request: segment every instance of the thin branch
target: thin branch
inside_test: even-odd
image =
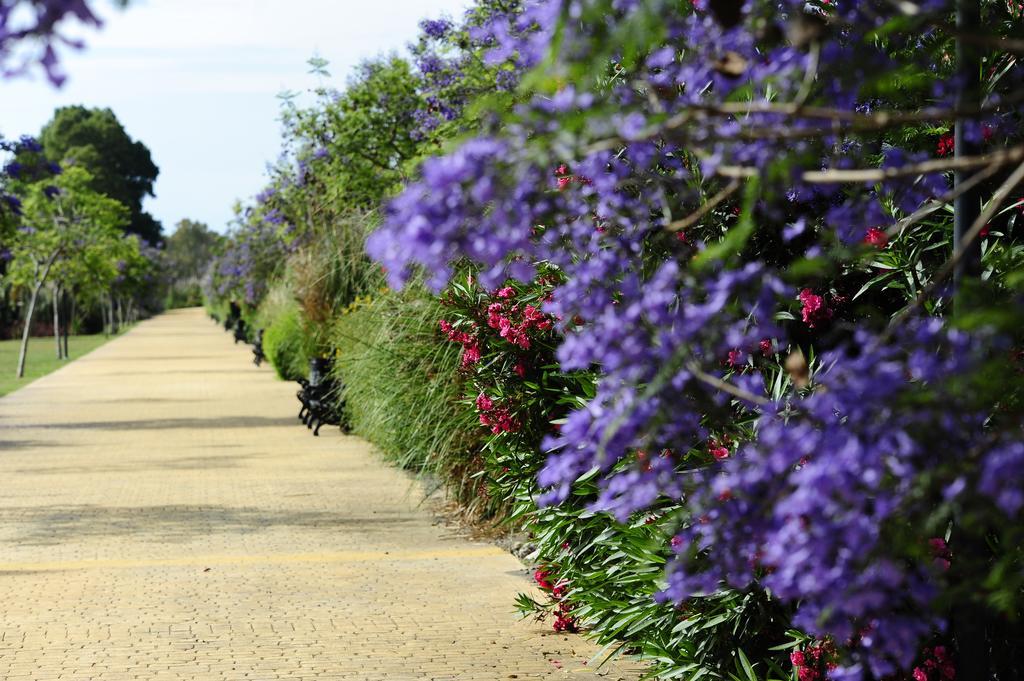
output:
[[[687,369],[694,377],[710,386],[743,400],[749,402],[762,406],[767,406],[773,403],[768,399],[754,394],[740,388],[722,379],[703,371],[696,363],[691,362],[687,364]]]
[[[969,248],[985,226],[998,211],[1002,204],[1018,184],[1024,181],[1024,164],[1022,162],[995,192],[986,206],[965,234],[959,246],[931,280],[919,294],[912,303],[905,308],[890,321],[889,328],[891,330],[907,319],[938,287],[954,270],[959,263],[965,256]]]
[[[954,170],[962,170],[990,166],[999,166],[1024,160],[1024,145],[981,155],[947,159],[936,159],[892,168],[833,169],[806,171],[799,176],[802,181],[812,184],[826,184],[876,182],[903,177]],[[757,168],[746,166],[719,166],[716,170],[717,175],[732,178],[747,178],[759,176],[760,172]]]
[[[743,185],[739,179],[735,179],[695,211],[686,217],[668,224],[665,229],[671,232],[675,232],[680,231],[696,223],[706,215],[719,204],[737,191]]]
[[[856,131],[880,130],[904,124],[972,118],[999,111],[1010,105],[1024,101],[1024,91],[1002,98],[995,104],[952,108],[927,108],[914,111],[889,110],[866,113],[830,107],[804,105],[799,99],[793,102],[781,103],[763,101],[747,102],[694,103],[659,124],[628,138],[617,136],[597,141],[587,147],[587,153],[593,153],[614,149],[631,142],[645,141],[685,127],[692,123],[714,117],[759,114],[775,114],[792,118],[821,119],[834,123],[827,130],[782,132],[779,136],[785,138],[802,138],[841,132],[844,128]],[[762,139],[771,128],[761,127],[739,133],[738,138]],[[785,124],[793,121],[778,121]]]

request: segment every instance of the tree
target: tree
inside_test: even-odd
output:
[[[162,226],[142,208],[144,197],[154,195],[153,187],[160,170],[153,162],[149,149],[141,142],[131,138],[111,109],[91,109],[81,106],[57,108],[52,120],[43,128],[40,138],[46,157],[61,161],[70,160],[89,171],[93,178],[90,189],[116,200],[130,210],[130,219],[126,232],[137,234],[151,244],[158,244],[162,239]]]
[[[424,105],[417,91],[418,80],[407,61],[393,54],[360,64],[345,92],[335,98],[328,90],[320,90],[321,106],[304,110],[286,108],[284,118],[294,143],[306,149],[311,158],[304,160],[299,173],[303,176],[310,161],[324,162],[332,167],[331,175],[336,181],[326,188],[329,194],[337,195],[347,204],[373,209],[405,179],[404,165],[419,154],[419,146],[415,137],[417,125],[414,113]],[[321,61],[312,60],[315,72],[326,74]]]
[[[217,248],[223,242],[223,237],[211,230],[206,224],[188,219],[183,219],[178,223],[174,232],[165,242],[165,255],[173,281],[199,280],[203,275]]]
[[[32,321],[40,292],[61,260],[72,260],[86,254],[96,255],[107,253],[108,259],[117,257],[118,249],[114,248],[120,237],[120,231],[129,219],[129,210],[118,202],[91,189],[93,178],[85,168],[70,167],[59,177],[26,185],[21,223],[13,239],[10,278],[13,283],[28,287],[29,291],[17,371],[18,378],[23,376]]]

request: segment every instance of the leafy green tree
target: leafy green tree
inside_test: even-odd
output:
[[[26,186],[21,224],[15,233],[11,249],[12,257],[9,275],[11,282],[29,289],[17,372],[18,378],[23,376],[32,321],[40,293],[55,270],[65,270],[65,277],[73,269],[64,262],[80,259],[87,253],[92,258],[101,258],[104,253],[108,262],[120,256],[116,246],[130,217],[129,211],[123,204],[92,189],[93,177],[86,169],[72,166],[58,177]]]
[[[175,230],[166,240],[162,254],[162,280],[165,297],[164,304],[169,308],[194,306],[202,303],[201,281],[209,266],[221,249],[226,238],[209,229],[206,224],[187,219],[178,222]]]
[[[424,105],[417,91],[418,78],[407,61],[394,54],[365,62],[359,67],[343,94],[321,89],[319,105],[302,111],[288,105],[284,113],[285,123],[290,127],[292,140],[313,157],[303,162],[325,162],[331,171],[317,174],[321,177],[330,177],[332,181],[328,191],[339,196],[349,207],[376,208],[384,198],[394,191],[405,178],[405,164],[419,154],[414,113]],[[315,73],[326,74],[324,61],[315,59],[310,61]]]
[[[118,201],[130,210],[130,219],[125,231],[137,234],[151,244],[158,244],[162,239],[162,227],[153,217],[142,209],[144,197],[154,195],[153,188],[160,169],[153,162],[149,149],[141,142],[131,138],[111,109],[92,109],[81,106],[71,106],[57,109],[52,120],[43,128],[40,138],[46,157],[58,161],[73,160],[76,165],[86,168],[93,177],[91,189]]]
[[[223,241],[223,237],[210,229],[206,224],[188,219],[179,221],[174,232],[166,240],[164,251],[167,264],[174,281],[199,280]]]

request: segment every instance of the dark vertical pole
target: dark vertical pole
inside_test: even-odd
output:
[[[962,588],[951,613],[952,632],[960,661],[957,671],[958,681],[990,681],[990,661],[988,613],[984,605],[972,600],[973,592]],[[980,0],[956,0],[958,37],[956,41],[957,71],[957,109],[975,110],[982,102],[981,51],[978,43],[963,39],[963,35],[978,35],[981,31]],[[951,538],[951,547],[960,560],[954,560],[950,573],[951,584],[966,583],[986,560],[987,546],[957,522]],[[966,311],[971,304],[963,289],[966,283],[969,295],[971,284],[981,275],[981,256],[980,239],[976,238],[966,250],[954,272],[956,295],[955,308],[957,312]],[[982,198],[981,190],[977,186],[956,198],[954,204],[954,249],[960,249],[964,243],[964,237],[980,214]],[[955,157],[972,156],[980,153],[981,131],[975,128],[969,136],[967,128],[974,116],[959,116],[955,124]],[[968,178],[968,172],[957,170],[954,177],[954,187],[958,186]]]
[[[957,108],[970,110],[979,106],[982,98],[981,67],[981,52],[977,42],[968,41],[959,36],[956,41],[957,65]],[[963,243],[963,238],[979,215],[981,206],[981,188],[977,186],[960,195],[954,200],[954,249],[959,249]],[[970,119],[962,116],[955,121],[955,158],[977,155],[980,151],[980,130],[974,129],[972,135],[966,134]],[[957,0],[957,28],[960,33],[976,35],[980,32],[980,0]],[[958,291],[965,277],[978,277],[981,273],[981,256],[980,239],[975,239],[954,271],[954,282]],[[968,177],[968,171],[957,170],[954,176],[954,188],[959,187]]]

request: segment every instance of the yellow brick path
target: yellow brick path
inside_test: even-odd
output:
[[[518,620],[512,598],[529,585],[519,562],[496,547],[459,538],[425,511],[408,477],[376,460],[366,443],[326,428],[315,439],[297,422],[294,386],[274,379],[269,368],[253,368],[250,353],[195,309],[170,313],[144,323],[86,357],[0,400],[0,679],[445,679],[596,679],[599,675],[583,664],[596,650],[578,637],[553,634],[547,624]],[[605,668],[600,678],[633,678],[633,671]]]

